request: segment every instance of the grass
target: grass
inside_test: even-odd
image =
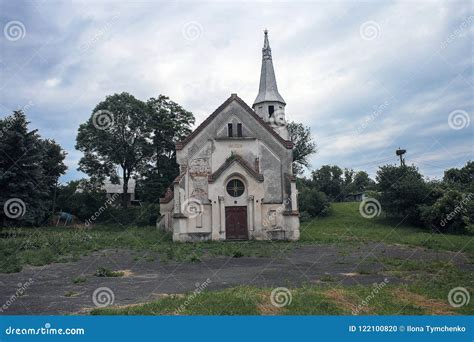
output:
[[[388,244],[400,244],[442,250],[461,251],[474,254],[473,236],[467,236],[432,234],[418,228],[380,218],[370,219],[363,218],[358,211],[358,203],[336,203],[332,205],[331,213],[328,217],[315,219],[301,224],[301,238],[299,242],[273,242],[263,241],[227,242],[173,243],[170,235],[157,230],[153,227],[96,226],[92,229],[85,229],[57,227],[5,229],[0,230],[0,272],[7,273],[19,272],[24,265],[40,266],[56,262],[74,261],[89,253],[106,249],[122,248],[143,251],[158,252],[161,263],[173,260],[183,262],[199,262],[206,257],[224,256],[231,257],[261,257],[278,255],[282,248],[289,250],[302,244],[319,244],[336,243],[340,245],[358,244],[362,245],[368,242],[384,242]],[[155,258],[149,257],[146,261],[153,262]]]
[[[380,217],[369,219],[362,217],[359,213],[359,202],[348,202],[346,203],[336,203],[331,205],[331,214],[327,217],[314,219],[308,222],[303,222],[300,227],[301,235],[300,243],[338,243],[342,244],[349,243],[383,242],[389,244],[401,244],[411,246],[415,246],[438,250],[448,250],[457,252],[461,250],[464,252],[474,253],[474,244],[472,240],[474,236],[468,235],[434,234],[420,228],[409,225],[403,222],[395,221],[385,218],[381,215]]]
[[[124,272],[120,271],[113,271],[103,267],[101,267],[97,269],[94,275],[98,277],[120,277],[124,276]]]

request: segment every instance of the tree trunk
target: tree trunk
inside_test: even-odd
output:
[[[128,183],[130,176],[126,169],[123,169],[123,187],[122,206],[123,208],[127,208],[128,206],[129,201],[128,200]]]

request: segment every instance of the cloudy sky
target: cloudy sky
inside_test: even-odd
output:
[[[394,152],[399,146],[407,150],[407,163],[416,165],[428,177],[441,177],[445,168],[461,166],[474,157],[474,101],[473,52],[474,10],[470,1],[336,2],[306,1],[225,2],[107,1],[18,1],[0,0],[0,112],[3,117],[20,107],[25,110],[33,128],[38,128],[42,137],[53,138],[67,150],[69,171],[62,181],[83,177],[76,169],[81,154],[74,149],[77,127],[88,118],[96,104],[112,93],[126,91],[143,100],[165,94],[195,114],[198,124],[234,92],[251,105],[257,95],[264,28],[268,28],[279,89],[286,102],[287,119],[310,126],[319,151],[311,160],[313,169],[327,163],[367,171],[373,176],[380,165],[398,162]]]

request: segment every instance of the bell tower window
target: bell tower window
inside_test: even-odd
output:
[[[275,106],[271,105],[268,107],[269,117],[272,117],[274,112],[274,107]]]
[[[232,123],[228,123],[228,137],[233,137],[233,127]]]
[[[239,123],[237,125],[237,135],[238,137],[242,137],[242,125],[243,124]]]

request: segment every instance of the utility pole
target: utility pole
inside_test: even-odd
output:
[[[396,155],[399,156],[400,160],[400,166],[405,166],[405,161],[403,157],[403,156],[406,152],[406,150],[404,149],[400,149],[400,146],[399,149],[396,150]]]

